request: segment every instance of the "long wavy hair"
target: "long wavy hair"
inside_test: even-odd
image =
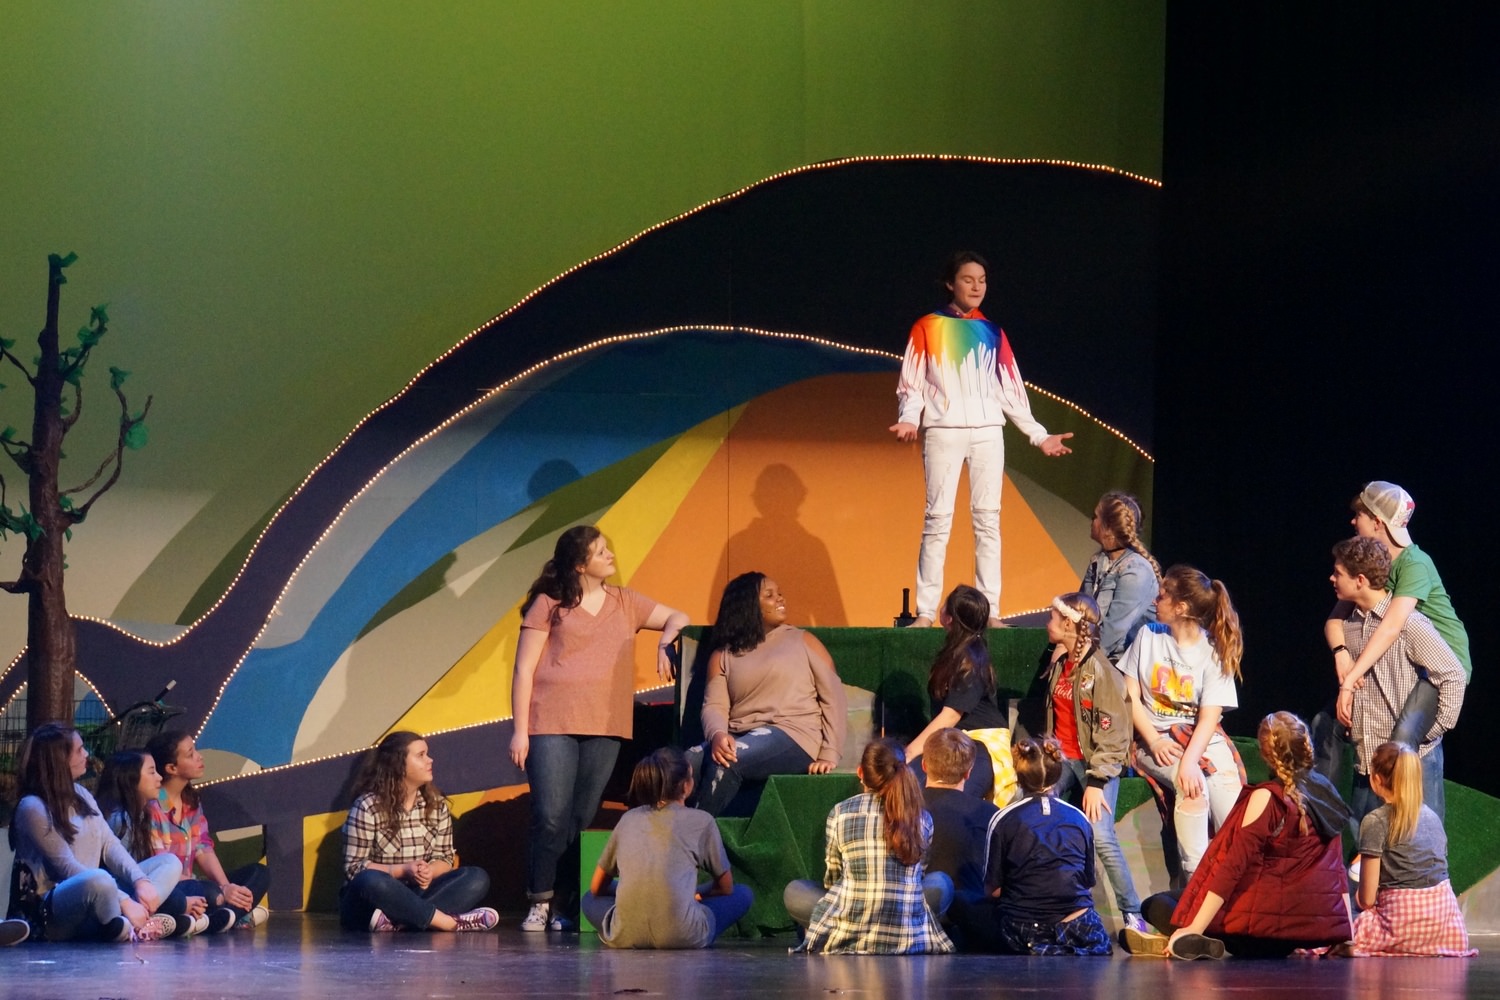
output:
[[[148,742],[145,749],[153,758],[158,771],[166,782],[169,776],[168,766],[175,766],[181,751],[181,746],[192,738],[191,734],[178,730],[168,730],[157,734]],[[181,793],[182,801],[187,808],[196,808],[201,800],[198,792],[189,780],[185,785]]]
[[[106,761],[98,783],[96,799],[106,816],[117,811],[123,813],[129,823],[124,846],[137,861],[152,857],[151,826],[148,814],[149,802],[141,797],[139,787],[145,761],[152,759],[144,750],[124,750],[113,753]]]
[[[754,649],[764,641],[764,620],[760,605],[760,590],[767,576],[757,570],[741,574],[728,582],[721,596],[718,613],[713,626],[713,649],[725,649],[734,654],[744,654]]]
[[[1241,666],[1243,639],[1238,615],[1222,582],[1186,565],[1175,565],[1166,571],[1161,582],[1162,589],[1173,601],[1186,604],[1189,616],[1203,628],[1220,660],[1223,675],[1242,679]]]
[[[1063,764],[1063,752],[1060,742],[1052,738],[1042,740],[1024,739],[1012,747],[1015,770],[1020,788],[1028,795],[1040,794],[1056,785],[1061,776]]]
[[[988,647],[986,631],[991,610],[989,600],[976,589],[967,585],[959,585],[945,598],[944,609],[947,617],[945,641],[930,669],[928,684],[929,696],[941,700],[957,685],[972,675],[978,675],[987,695],[994,695],[996,684]]]
[[[637,763],[633,771],[627,795],[629,801],[635,805],[660,809],[672,802],[684,799],[692,774],[683,751],[676,747],[668,746],[657,749]]]
[[[555,544],[553,557],[545,563],[540,574],[531,585],[521,609],[523,617],[540,595],[545,595],[558,602],[551,613],[551,624],[557,625],[563,612],[578,606],[582,598],[582,588],[579,567],[588,561],[591,545],[603,534],[594,525],[578,525],[562,533]]]
[[[40,726],[27,737],[21,749],[18,771],[18,797],[36,796],[45,807],[52,827],[71,844],[78,831],[73,821],[74,814],[80,818],[97,814],[77,789],[71,770],[71,757],[77,729],[57,723],[48,723]],[[14,846],[14,825],[11,839]]]
[[[412,744],[426,738],[417,733],[409,731],[397,731],[389,734],[367,753],[355,790],[356,797],[369,794],[373,797],[373,813],[390,837],[397,837],[405,807],[405,781],[408,751]],[[423,821],[430,827],[435,827],[445,798],[432,781],[419,786],[417,795],[423,806]]]
[[[889,851],[903,865],[913,865],[920,861],[927,847],[923,834],[921,820],[924,809],[924,799],[917,779],[907,764],[902,746],[895,739],[883,738],[867,745],[861,757],[860,772],[863,785],[880,799],[883,809],[885,842]]]
[[[1370,762],[1370,774],[1378,777],[1391,794],[1393,814],[1388,831],[1388,843],[1397,844],[1409,840],[1415,831],[1423,804],[1423,792],[1421,766],[1418,753],[1411,747],[1400,742],[1386,741],[1376,748]]]
[[[1306,778],[1314,763],[1312,743],[1308,727],[1297,715],[1279,710],[1264,717],[1258,728],[1258,742],[1261,755],[1284,790],[1286,797],[1296,803],[1301,813],[1300,830],[1305,834],[1309,829],[1300,782]]]
[[[1163,572],[1159,564],[1139,539],[1138,534],[1142,512],[1136,497],[1121,491],[1109,491],[1102,496],[1097,508],[1101,523],[1114,536],[1115,540],[1143,557],[1151,566],[1159,582],[1162,578]]]
[[[1075,639],[1069,655],[1074,664],[1082,664],[1088,651],[1091,646],[1098,647],[1102,617],[1094,599],[1083,593],[1075,592],[1058,596],[1057,600],[1080,614],[1081,618],[1076,622],[1066,619],[1075,628]]]

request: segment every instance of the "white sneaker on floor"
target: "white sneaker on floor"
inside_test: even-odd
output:
[[[533,903],[527,915],[520,925],[521,930],[527,932],[541,932],[547,930],[551,921],[551,909],[550,900],[544,900]]]
[[[268,920],[269,912],[265,906],[258,905],[239,918],[237,925],[238,929],[245,930],[251,930],[264,924]]]
[[[188,938],[204,933],[209,929],[210,923],[207,914],[196,916],[185,915],[175,918],[177,925],[177,937]]]

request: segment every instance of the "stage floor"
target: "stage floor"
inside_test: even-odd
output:
[[[1188,963],[1146,959],[1050,959],[986,956],[876,957],[787,955],[788,938],[729,942],[703,952],[616,952],[603,948],[593,936],[522,934],[511,921],[492,934],[344,934],[331,916],[281,913],[258,931],[139,946],[29,944],[0,951],[0,997],[233,998],[317,997],[332,1000],[378,997],[581,997],[622,996],[707,997],[848,995],[895,1000],[967,996],[1085,996],[1122,1000],[1190,996],[1226,989],[1251,997],[1297,996],[1301,1000],[1383,997],[1500,997],[1500,936],[1477,936],[1478,959],[1250,960]]]

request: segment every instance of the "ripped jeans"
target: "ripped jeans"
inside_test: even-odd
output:
[[[712,759],[710,742],[688,749],[686,756],[694,777],[696,800],[696,807],[716,817],[728,806],[746,780],[762,780],[776,774],[805,774],[813,759],[783,730],[773,726],[761,726],[743,733],[731,733],[735,741],[737,760],[726,768]]]

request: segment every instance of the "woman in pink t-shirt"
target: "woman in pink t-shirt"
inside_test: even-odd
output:
[[[532,907],[521,928],[526,931],[568,930],[576,926],[579,898],[578,863],[564,865],[559,880],[559,861],[577,845],[579,834],[597,812],[618,755],[620,740],[631,737],[634,695],[634,634],[643,628],[662,632],[657,669],[665,681],[676,675],[669,651],[688,616],[627,588],[605,583],[616,571],[614,556],[597,527],[582,524],[563,533],[524,602],[512,690],[515,722],[509,757],[530,779],[532,804],[528,857],[527,891]]]

